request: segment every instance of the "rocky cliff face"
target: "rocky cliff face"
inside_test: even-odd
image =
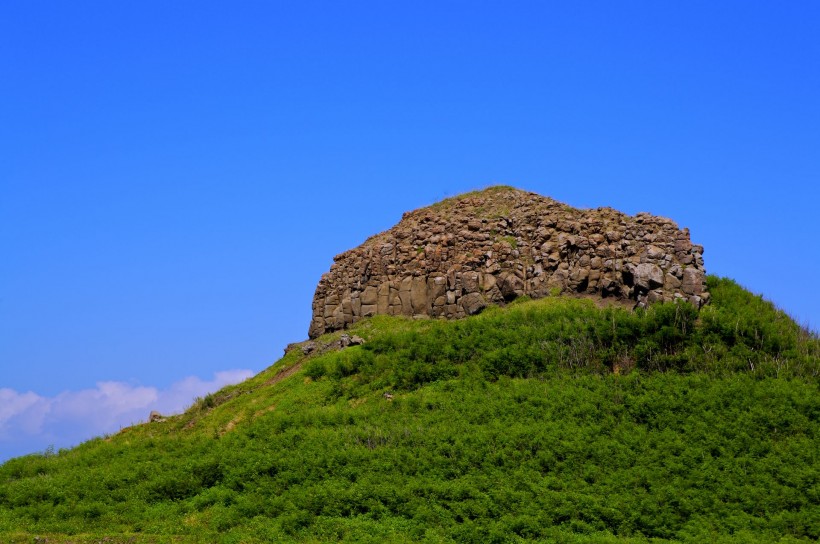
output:
[[[691,244],[688,228],[681,230],[672,220],[643,213],[631,217],[610,208],[578,210],[546,197],[506,187],[496,187],[464,195],[404,214],[397,226],[370,238],[358,247],[336,256],[329,272],[322,276],[315,293],[309,335],[312,339],[326,332],[342,329],[363,318],[379,314],[456,318],[477,313],[489,304],[502,304],[524,294],[536,298],[563,294],[586,295],[639,306],[656,301],[685,300],[699,307],[708,301],[702,255],[704,247]]]

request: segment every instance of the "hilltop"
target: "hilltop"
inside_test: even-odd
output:
[[[633,217],[609,208],[580,210],[546,197],[504,186],[499,186],[454,197],[428,207],[405,213],[397,226],[370,238],[358,247],[336,256],[330,271],[323,276],[314,294],[310,337],[345,328],[359,320],[377,314],[458,318],[474,314],[491,304],[501,305],[523,295],[536,298],[567,293],[639,307],[657,301],[686,300],[698,308],[708,301],[702,246],[691,243],[688,229],[680,229],[672,220],[642,212]]]
[[[507,297],[461,319],[425,319],[377,313],[315,337],[251,379],[197,400],[186,412],[87,442],[76,448],[18,458],[0,465],[0,541],[5,542],[190,542],[618,542],[813,542],[820,538],[820,340],[767,301],[727,279],[708,276],[699,301],[673,296],[653,302],[574,291]],[[476,202],[474,195],[449,200],[412,215],[449,214],[464,202]],[[362,247],[378,247],[386,238],[378,234]],[[519,197],[524,193],[503,188],[489,190]],[[651,224],[675,225],[668,220],[650,219]]]

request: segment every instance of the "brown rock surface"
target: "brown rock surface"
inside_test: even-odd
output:
[[[362,245],[336,256],[329,272],[322,276],[314,296],[310,338],[349,326],[362,318],[378,314],[458,318],[477,313],[489,304],[502,304],[524,294],[536,298],[564,293],[598,297],[642,306],[655,301],[687,300],[699,307],[708,301],[702,255],[704,247],[691,244],[688,229],[680,229],[672,220],[645,213],[629,216],[610,208],[577,209],[540,195],[505,187],[494,187],[446,200],[428,207],[405,213],[398,225],[365,241]]]

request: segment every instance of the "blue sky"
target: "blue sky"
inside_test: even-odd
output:
[[[820,150],[820,9],[815,2],[764,3],[552,2],[46,2],[9,0],[0,7],[0,395],[0,460],[50,446],[63,447],[146,418],[150,409],[181,410],[196,396],[259,371],[276,361],[287,343],[306,338],[313,289],[334,255],[395,224],[404,212],[458,193],[495,184],[514,185],[581,207],[611,206],[629,213],[647,211],[673,218],[704,246],[707,271],[733,278],[816,329],[820,326],[820,291],[817,287]]]

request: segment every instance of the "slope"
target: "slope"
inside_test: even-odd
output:
[[[516,542],[539,541],[584,542],[811,542],[820,538],[820,340],[763,300],[726,279],[708,278],[713,303],[699,311],[687,304],[660,303],[634,312],[561,296],[519,301],[460,321],[418,320],[384,315],[359,322],[349,332],[365,338],[365,345],[308,354],[297,348],[256,377],[198,400],[186,413],[88,442],[76,448],[15,459],[0,466],[0,541],[97,542],[314,542],[335,541]],[[340,332],[317,338],[317,345],[332,348]]]

